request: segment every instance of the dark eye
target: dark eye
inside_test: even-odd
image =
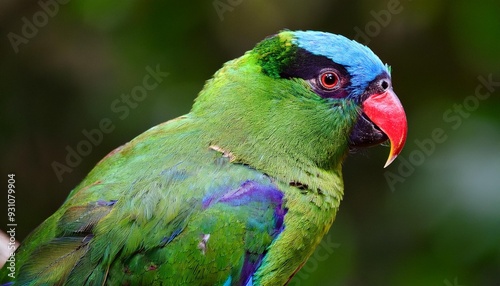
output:
[[[340,80],[337,74],[331,71],[329,71],[321,74],[319,78],[319,81],[321,85],[324,89],[331,90],[336,89],[339,85]]]

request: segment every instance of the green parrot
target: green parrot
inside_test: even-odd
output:
[[[265,39],[239,58],[228,62],[207,81],[189,113],[154,127],[106,155],[70,194],[62,206],[26,238],[15,254],[17,271],[14,280],[6,268],[2,269],[2,280],[12,285],[286,285],[305,263],[333,223],[343,195],[342,163],[349,151],[390,141],[389,165],[401,151],[406,139],[407,125],[405,112],[392,87],[390,69],[367,47],[339,35],[314,31],[292,31],[286,30]]]

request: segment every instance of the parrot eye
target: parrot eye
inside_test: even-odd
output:
[[[336,73],[331,71],[327,71],[322,73],[319,78],[319,81],[322,87],[327,90],[333,90],[337,88],[338,88],[340,82],[339,77]]]

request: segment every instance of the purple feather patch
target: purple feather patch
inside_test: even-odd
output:
[[[266,232],[274,239],[284,230],[284,218],[287,212],[283,205],[283,194],[275,185],[265,185],[248,179],[237,188],[228,190],[206,196],[202,202],[202,207],[206,209],[219,203],[235,207],[250,207],[253,213],[249,218],[249,225],[254,226],[262,231]],[[259,253],[252,252],[247,249],[244,260],[239,279],[240,285],[246,285],[252,281],[252,276],[260,266],[267,252],[267,249]],[[271,215],[270,210],[272,213],[272,217],[268,216]],[[265,215],[267,212],[267,219]]]

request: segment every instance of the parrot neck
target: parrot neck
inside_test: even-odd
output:
[[[206,85],[196,100],[191,113],[204,127],[210,148],[224,153],[232,162],[246,164],[286,183],[304,185],[310,189],[318,189],[323,192],[334,184],[342,184],[341,164],[348,151],[348,134],[357,115],[357,110],[354,103],[337,99],[331,106],[317,103],[323,99],[312,92],[303,81],[284,79],[275,79],[263,74],[252,55],[248,53],[242,57],[225,64]],[[335,197],[341,197],[341,193],[336,189]],[[336,125],[329,125],[324,122],[332,122],[332,117]]]

